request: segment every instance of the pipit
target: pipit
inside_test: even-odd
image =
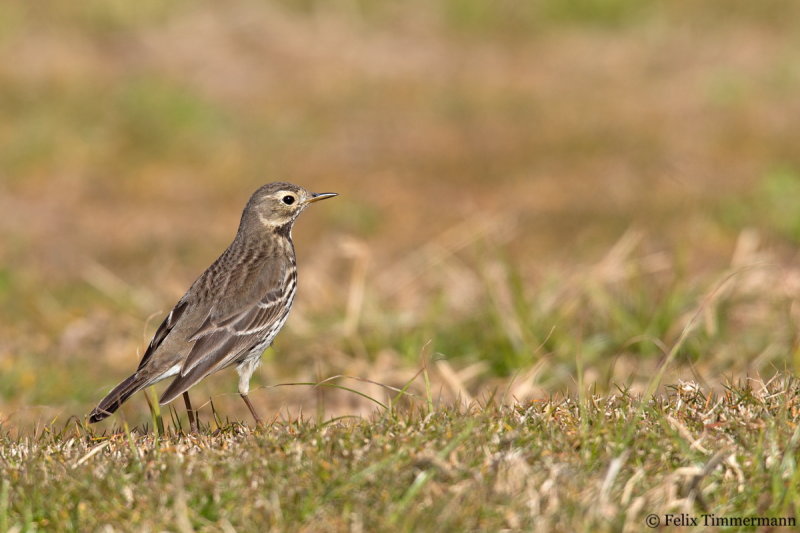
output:
[[[114,388],[90,414],[89,421],[95,423],[111,415],[134,393],[165,379],[174,378],[159,400],[162,405],[170,402],[180,395],[184,396],[192,430],[198,428],[187,392],[190,388],[210,374],[235,364],[239,377],[238,391],[257,423],[261,425],[261,420],[248,397],[250,378],[261,360],[262,353],[271,343],[285,322],[293,302],[297,285],[296,260],[291,230],[299,214],[311,203],[336,196],[336,193],[311,193],[299,186],[283,182],[262,185],[252,196],[244,209],[236,236],[233,241],[217,260],[201,274],[160,325],[134,373]]]

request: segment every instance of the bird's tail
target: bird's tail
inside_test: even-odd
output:
[[[101,421],[112,414],[131,396],[146,386],[148,382],[147,378],[140,374],[133,374],[115,387],[98,405],[89,415],[89,423],[95,423]]]

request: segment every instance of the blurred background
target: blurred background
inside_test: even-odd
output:
[[[210,1],[43,0],[0,2],[0,420],[11,427],[81,416],[135,367],[155,328],[190,284],[231,241],[245,200],[261,184],[279,179],[342,195],[303,214],[294,232],[300,269],[300,293],[287,326],[254,378],[253,401],[276,416],[364,414],[375,404],[347,390],[271,384],[331,380],[385,402],[388,392],[362,378],[425,395],[420,369],[428,369],[434,398],[523,401],[587,389],[599,394],[623,388],[642,390],[686,327],[689,334],[667,372],[665,384],[688,378],[709,386],[797,369],[796,301],[800,284],[796,247],[800,238],[800,4],[791,0],[675,2],[647,0],[360,0]],[[220,414],[244,418],[234,371],[226,371],[195,387],[196,405],[212,399]],[[134,424],[150,419],[141,394],[126,405],[121,415]]]

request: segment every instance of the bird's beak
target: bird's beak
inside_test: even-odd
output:
[[[330,198],[334,197],[339,195],[336,193],[312,193],[310,198],[307,201],[307,203],[311,203]]]

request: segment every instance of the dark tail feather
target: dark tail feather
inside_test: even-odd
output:
[[[104,419],[114,413],[129,397],[143,388],[147,384],[147,379],[143,376],[135,374],[126,379],[114,388],[98,405],[89,415],[89,423],[95,423]]]

